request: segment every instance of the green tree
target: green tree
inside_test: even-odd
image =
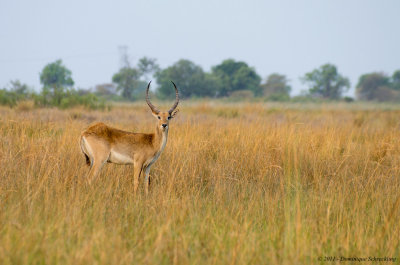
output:
[[[326,64],[317,69],[313,70],[312,72],[306,73],[304,77],[300,80],[309,85],[309,93],[312,95],[319,96],[323,98],[333,99],[337,99],[341,97],[343,92],[347,91],[350,86],[349,78],[344,77],[338,73],[336,66],[330,64]]]
[[[393,96],[390,90],[390,85],[391,85],[389,77],[383,73],[379,73],[375,72],[376,73],[371,73],[365,74],[360,77],[356,88],[356,92],[358,99],[363,100],[377,100],[382,101],[391,100]]]
[[[278,100],[289,99],[289,94],[291,90],[291,86],[288,84],[288,80],[285,75],[282,75],[277,73],[273,73],[268,76],[265,83],[261,85],[261,86],[263,90],[263,95],[268,98],[272,100]]]
[[[227,59],[220,64],[212,68],[212,73],[216,78],[218,87],[218,96],[224,97],[225,96],[229,96],[232,92],[242,90],[248,90],[252,91],[256,95],[261,95],[261,88],[260,86],[261,78],[252,67],[250,67],[244,62],[237,62],[232,59]]]
[[[171,85],[170,81],[175,82],[179,88],[181,96],[185,98],[195,96],[199,97],[210,96],[215,96],[215,81],[213,77],[205,73],[201,67],[188,60],[182,59],[177,62],[171,66],[155,74],[158,84],[160,85],[157,92],[161,97],[168,98],[172,98],[176,95],[173,89],[171,89]]]
[[[152,58],[144,57],[140,59],[139,58],[138,64],[137,66],[141,75],[148,79],[148,75],[150,75],[155,74],[155,73],[160,71],[160,68],[156,61],[156,59]]]
[[[18,94],[17,93],[12,91],[8,91],[7,89],[3,88],[4,89],[0,89],[0,105],[5,105],[11,107],[15,106],[20,99]]]
[[[76,90],[72,87],[74,83],[71,76],[71,71],[64,66],[61,60],[58,60],[45,66],[40,75],[40,80],[43,85],[41,94],[37,95],[33,94],[32,96],[36,105],[43,106],[47,106],[49,105],[64,108],[72,107],[78,105],[84,106],[88,108],[104,108],[105,106],[103,101],[98,99],[89,89],[80,89]],[[16,87],[19,87],[17,83]],[[21,88],[19,89],[26,90]]]
[[[44,105],[50,104],[59,105],[68,87],[73,87],[74,82],[71,76],[71,71],[63,65],[61,60],[58,60],[45,66],[40,75],[40,81],[43,85],[42,92],[42,97]]]
[[[18,80],[11,80],[9,86],[9,90],[12,92],[14,92],[21,96],[26,97],[30,93],[31,89],[27,84],[22,83]]]
[[[134,99],[134,94],[138,92],[141,83],[139,79],[141,75],[140,71],[138,69],[127,66],[120,69],[118,73],[114,74],[112,78],[112,81],[117,84],[117,91],[122,91],[122,96],[127,99],[131,100]]]
[[[398,70],[394,72],[392,76],[392,85],[393,89],[400,91],[400,70]]]

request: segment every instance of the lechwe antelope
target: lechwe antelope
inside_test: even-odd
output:
[[[148,193],[148,188],[150,180],[149,175],[150,168],[159,157],[166,145],[168,136],[169,122],[179,111],[175,110],[179,102],[179,93],[175,84],[171,81],[174,86],[176,94],[176,99],[174,104],[171,109],[166,112],[159,111],[150,101],[148,95],[151,81],[148,85],[146,92],[146,101],[151,110],[154,117],[158,119],[156,128],[154,133],[149,134],[128,132],[113,128],[108,126],[103,123],[97,123],[82,132],[80,140],[80,147],[86,158],[86,163],[91,166],[87,176],[88,183],[92,182],[106,162],[118,164],[134,164],[134,193],[136,193],[141,173],[145,172],[145,192]]]

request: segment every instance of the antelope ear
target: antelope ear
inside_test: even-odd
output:
[[[172,112],[171,117],[174,118],[179,111],[179,109],[176,109],[176,110]]]

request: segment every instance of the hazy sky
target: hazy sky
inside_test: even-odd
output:
[[[18,79],[40,89],[39,74],[46,64],[60,58],[72,72],[76,87],[88,88],[100,83],[110,82],[113,74],[120,68],[118,46],[126,45],[133,61],[144,56],[157,58],[161,67],[166,67],[182,58],[191,60],[208,71],[213,66],[228,58],[245,61],[256,69],[263,79],[272,72],[284,73],[290,79],[295,94],[306,87],[298,80],[304,73],[329,62],[338,66],[339,72],[350,78],[353,90],[360,74],[375,71],[381,71],[390,74],[400,67],[400,0],[330,0],[254,1],[212,0],[192,1],[176,0],[110,1],[98,0],[94,1],[72,0],[65,1],[49,0],[24,1],[20,0],[0,0],[0,87],[4,87],[11,80]]]

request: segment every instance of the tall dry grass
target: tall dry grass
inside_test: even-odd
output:
[[[151,132],[156,124],[146,106],[140,105],[116,107],[110,112],[85,111],[78,109],[63,111],[53,109],[31,110],[1,108],[0,116],[0,264],[307,264],[322,263],[317,258],[326,256],[361,257],[397,257],[399,261],[400,153],[400,111],[393,108],[356,106],[352,107],[283,105],[239,104],[196,103],[183,106],[177,118],[172,121],[166,149],[151,171],[152,183],[149,196],[144,196],[142,184],[140,194],[133,196],[132,167],[107,164],[93,186],[85,185],[84,176],[88,169],[78,147],[78,135],[92,122],[101,121],[126,130]]]

